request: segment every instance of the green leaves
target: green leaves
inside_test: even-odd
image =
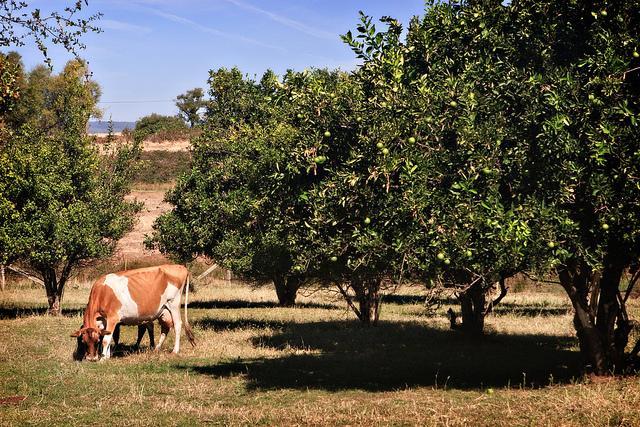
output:
[[[378,27],[362,12],[357,30],[342,37],[363,63],[352,75],[324,70],[290,71],[280,79],[267,72],[258,84],[235,70],[219,70],[210,74],[210,102],[203,136],[194,141],[194,166],[168,198],[177,208],[158,222],[155,240],[165,251],[206,255],[259,281],[282,272],[324,282],[345,282],[372,278],[426,280],[440,277],[458,285],[471,277],[482,277],[486,285],[522,270],[543,270],[574,257],[584,257],[594,266],[614,241],[638,253],[638,168],[638,81],[624,71],[631,69],[632,29],[615,29],[614,14],[633,14],[631,5],[584,25],[582,19],[589,14],[580,2],[513,2],[505,6],[497,2],[454,4],[431,2],[423,17],[413,20],[403,40],[401,24],[386,16]]]
[[[24,89],[28,93],[48,93],[52,96],[44,103],[19,104],[13,114],[19,114],[7,122],[12,127],[1,130],[0,154],[0,263],[18,262],[44,279],[48,292],[61,296],[67,279],[77,264],[112,255],[116,241],[132,228],[140,204],[123,200],[129,191],[133,162],[137,159],[138,147],[105,147],[105,154],[100,157],[86,133],[85,125],[97,101],[95,84],[85,79],[83,63],[70,62],[58,77],[45,73],[46,78],[29,78]],[[30,102],[35,100],[23,98],[21,102]],[[25,111],[30,111],[29,115],[19,116]]]

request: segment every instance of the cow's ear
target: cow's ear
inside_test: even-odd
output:
[[[80,336],[81,334],[81,330],[76,330],[78,331],[73,332],[70,336],[74,338],[76,338]]]
[[[103,329],[101,330],[100,331],[100,335],[103,336],[107,335],[111,335],[112,333],[113,332],[109,331]]]

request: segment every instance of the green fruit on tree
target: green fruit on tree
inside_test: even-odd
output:
[[[492,173],[492,169],[487,167],[486,167],[482,169],[482,173],[486,175],[490,175]]]
[[[389,149],[387,148],[383,148],[382,151],[383,155],[385,155],[389,154]]]
[[[318,164],[322,164],[326,161],[326,157],[324,156],[316,156],[314,159],[315,163]]]
[[[384,144],[382,142],[378,142],[376,145],[377,148],[380,149],[384,148]]]
[[[371,223],[371,219],[368,217],[366,217],[363,222],[367,225]]]
[[[447,259],[444,260],[444,264],[446,265],[450,265],[451,264],[451,260],[447,258]]]
[[[606,10],[603,10],[599,13],[603,16],[607,16],[607,14],[608,14]]]
[[[640,57],[640,53],[638,51],[634,51],[633,53],[633,57],[636,58]]]
[[[547,243],[547,246],[550,248],[554,248],[556,246],[555,242],[551,241]]]
[[[299,119],[302,119],[304,116],[300,113],[298,113],[296,117]]]
[[[357,118],[356,116],[356,122],[358,122],[358,123],[362,121],[362,117],[358,116]]]
[[[467,250],[465,251],[465,255],[467,258],[471,258],[473,254],[471,250]]]
[[[416,142],[416,138],[412,136],[413,137],[410,137],[409,136],[408,141],[410,144],[414,144]]]
[[[386,108],[387,107],[387,103],[383,101],[383,102],[380,103],[380,105],[382,108]]]
[[[441,252],[439,253],[438,253],[436,257],[437,257],[438,260],[444,260],[445,256],[445,254]]]
[[[336,256],[332,256],[330,259],[331,262],[337,262],[338,258]]]
[[[609,229],[609,225],[607,223],[603,223],[601,226],[604,231],[605,229],[605,231]]]
[[[448,104],[452,107],[455,107],[459,104],[454,100],[453,100]]]
[[[329,136],[330,138],[331,134],[329,131],[325,131],[324,134],[324,136],[328,138]]]

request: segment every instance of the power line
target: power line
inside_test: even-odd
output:
[[[99,101],[98,104],[116,104],[137,103],[151,103],[176,102],[176,99],[173,99],[169,100],[146,100],[136,101],[132,100],[118,101]]]

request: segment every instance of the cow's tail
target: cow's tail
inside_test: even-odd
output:
[[[188,273],[185,286],[185,293],[184,314],[185,318],[184,323],[185,332],[190,343],[194,348],[196,344],[195,337],[191,327],[188,320],[188,315],[187,311],[188,305],[188,299],[190,284],[190,275],[192,274]]]

